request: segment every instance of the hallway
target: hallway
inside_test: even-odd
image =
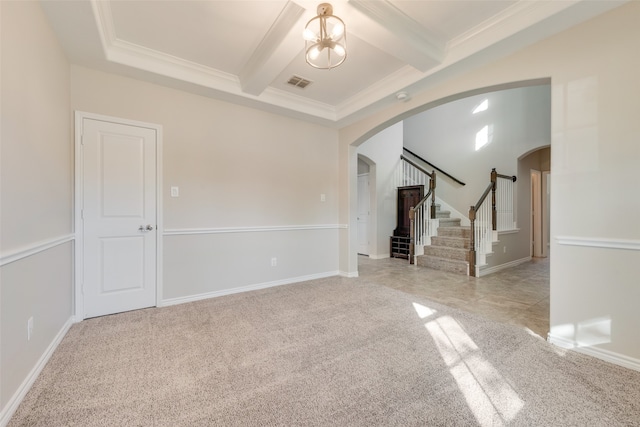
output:
[[[385,286],[424,297],[436,302],[484,316],[493,320],[522,326],[546,340],[549,327],[550,294],[549,289],[549,258],[534,258],[532,261],[479,278],[470,277],[411,265],[404,259],[391,258],[376,260],[363,256],[358,256],[360,277]]]

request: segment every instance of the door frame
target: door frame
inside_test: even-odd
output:
[[[530,171],[530,192],[531,208],[529,213],[530,217],[530,252],[532,257],[543,257],[543,246],[542,214],[542,172],[538,170],[532,169]]]
[[[360,206],[359,202],[360,200],[360,194],[359,181],[361,177],[366,177],[367,181],[366,190],[367,192],[368,204],[367,208],[368,212],[368,217],[366,230],[367,238],[367,253],[362,253],[359,251],[360,247],[360,243],[358,240],[358,254],[363,255],[370,256],[372,251],[371,250],[371,226],[370,222],[372,209],[371,208],[372,204],[371,203],[370,172],[366,172],[368,173],[358,174],[358,214],[359,216]]]
[[[162,143],[163,137],[161,125],[103,115],[85,112],[76,110],[74,118],[75,133],[74,138],[75,160],[75,175],[74,179],[75,189],[74,216],[74,233],[75,237],[74,256],[75,267],[74,284],[74,301],[73,310],[75,323],[84,320],[84,305],[83,284],[84,280],[83,259],[84,235],[82,217],[82,206],[84,206],[83,189],[83,168],[82,141],[83,119],[89,119],[110,122],[119,124],[153,129],[156,133],[156,216],[157,223],[156,256],[156,296],[155,307],[160,306],[162,299],[162,285],[163,235],[164,229],[163,225],[162,172]]]

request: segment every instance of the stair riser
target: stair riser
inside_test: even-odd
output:
[[[468,268],[468,264],[464,262],[458,261],[454,261],[438,258],[433,258],[429,256],[421,256],[417,258],[417,265],[443,271],[446,271],[466,275]]]
[[[424,248],[425,255],[428,255],[443,258],[451,259],[455,260],[468,261],[468,257],[469,253],[468,250],[438,246],[431,245]]]
[[[470,239],[470,229],[466,228],[452,227],[448,227],[444,228],[439,226],[437,233],[438,237],[460,237]]]
[[[460,226],[461,221],[457,218],[440,218],[439,223],[440,227],[456,227]]]
[[[470,243],[469,239],[461,238],[435,236],[431,238],[431,244],[434,246],[441,246],[453,248],[458,248],[469,249]]]

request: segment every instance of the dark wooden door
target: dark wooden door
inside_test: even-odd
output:
[[[394,231],[394,236],[409,236],[410,230],[409,212],[411,207],[415,207],[419,201],[423,198],[424,192],[424,185],[415,185],[417,186],[398,187],[397,206],[397,227]]]

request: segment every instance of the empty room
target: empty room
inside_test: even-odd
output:
[[[546,1],[455,1],[343,0],[326,3],[296,0],[240,1],[0,0],[1,43],[0,238],[0,426],[427,425],[640,425],[640,283],[635,266],[640,264],[640,192],[637,183],[640,158],[639,2],[610,0]]]

